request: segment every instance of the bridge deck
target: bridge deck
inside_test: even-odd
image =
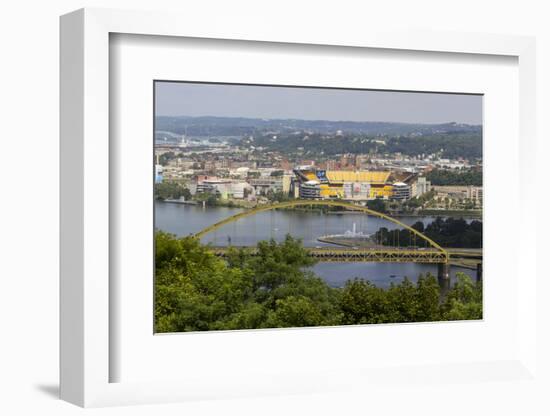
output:
[[[355,262],[359,261],[372,262],[419,263],[443,263],[448,262],[449,258],[459,258],[482,259],[482,249],[446,249],[447,253],[441,251],[436,249],[418,249],[386,247],[366,248],[360,248],[354,249],[350,248],[320,247],[306,247],[310,255],[323,262]],[[211,250],[217,255],[221,257],[225,257],[230,247],[211,247]],[[240,247],[232,246],[238,249],[245,248],[253,255],[257,255],[257,249],[253,247]]]

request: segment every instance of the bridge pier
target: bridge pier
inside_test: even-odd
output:
[[[478,263],[476,267],[476,280],[477,282],[481,282],[482,280],[482,263]]]
[[[450,287],[450,264],[448,263],[438,263],[438,282],[442,290],[448,290]]]

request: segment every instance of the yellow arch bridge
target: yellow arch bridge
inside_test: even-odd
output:
[[[306,248],[312,256],[321,261],[352,261],[408,263],[432,263],[448,265],[450,257],[478,258],[481,254],[480,250],[469,251],[449,250],[445,249],[424,234],[394,218],[382,213],[375,211],[364,206],[342,201],[326,200],[294,200],[272,204],[261,205],[226,218],[207,227],[195,234],[195,238],[201,238],[207,234],[215,231],[226,225],[243,218],[255,215],[261,212],[296,207],[322,206],[339,207],[354,211],[362,212],[366,214],[384,219],[395,224],[400,228],[408,230],[415,238],[425,242],[425,247],[402,247],[386,246],[342,248],[322,247]],[[225,256],[229,247],[212,247],[213,252],[220,256]],[[255,253],[253,247],[250,252]]]

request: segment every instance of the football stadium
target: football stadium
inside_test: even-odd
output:
[[[355,171],[332,170],[317,169],[313,167],[299,167],[294,170],[297,184],[295,191],[297,197],[305,199],[337,199],[361,201],[380,198],[389,199],[398,194],[410,198],[410,186],[401,180],[397,180],[391,171],[369,171],[365,170]]]

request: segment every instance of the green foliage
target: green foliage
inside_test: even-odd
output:
[[[169,152],[167,152],[160,155],[159,160],[160,165],[164,166],[167,165],[168,162],[176,158],[177,157],[175,153],[171,151]]]
[[[482,156],[482,139],[480,133],[448,133],[446,134],[439,134],[427,135],[413,138],[411,137],[398,137],[389,139],[385,150],[389,153],[394,153],[399,152],[403,154],[412,156],[423,154],[439,154],[444,158],[455,159],[461,157],[468,159],[480,159]]]
[[[196,239],[189,237],[178,239],[164,232],[156,232],[156,243],[155,317],[157,332],[197,331],[215,329],[232,329],[324,325],[337,324],[339,315],[335,307],[336,289],[332,289],[310,272],[304,272],[303,268],[313,265],[314,261],[298,241],[289,236],[280,244],[273,241],[265,241],[258,244],[258,255],[253,256],[245,250],[230,250],[227,261],[215,257],[206,246],[201,245]]]
[[[276,301],[275,309],[269,314],[269,318],[267,322],[267,327],[292,327],[315,326],[323,325],[325,322],[320,308],[310,299],[304,296],[290,296]]]
[[[465,273],[457,273],[457,282],[447,295],[445,300],[441,307],[442,311],[442,318],[445,320],[470,320],[483,318],[482,307],[482,282],[474,283]]]
[[[178,199],[183,196],[186,200],[190,200],[192,196],[188,188],[181,184],[177,182],[169,181],[165,181],[160,183],[156,183],[154,189],[154,195],[157,200],[174,199]]]
[[[483,240],[482,237],[482,221],[474,220],[468,223],[462,218],[455,218],[449,217],[445,219],[438,217],[425,227],[424,234],[435,241],[439,244],[445,247],[454,247],[477,248],[482,247]]]
[[[342,324],[349,324],[384,323],[435,321],[440,320],[439,297],[439,286],[436,279],[429,274],[426,278],[421,276],[415,286],[407,277],[398,285],[392,284],[388,290],[381,289],[369,282],[361,279],[356,279],[347,283],[340,299],[340,307],[343,312]]]
[[[383,289],[374,286],[371,282],[360,279],[346,282],[340,301],[340,307],[343,313],[342,320],[342,324],[354,324],[375,323],[388,322],[389,318],[386,316],[387,310],[386,297]]]
[[[418,307],[416,318],[417,321],[436,321],[441,319],[439,303],[440,297],[440,288],[436,278],[429,274],[426,277],[420,276],[417,282],[416,293],[416,300]]]
[[[461,132],[429,133],[419,136],[410,136],[400,135],[384,138],[385,144],[379,144],[381,137],[358,134],[351,134],[343,136],[324,135],[316,133],[307,135],[307,154],[313,157],[328,158],[347,153],[356,154],[381,153],[399,153],[410,156],[436,154],[441,157],[455,159],[460,157],[473,160],[482,158],[482,142],[481,131]],[[289,135],[279,135],[276,141],[272,141],[270,136],[261,136],[255,137],[254,146],[259,146],[269,151],[277,151],[287,155],[296,153],[300,147],[304,147],[304,138],[291,134]]]
[[[218,205],[219,201],[219,195],[215,193],[207,192],[201,192],[203,193],[199,193],[195,194],[195,200],[202,203],[204,201],[207,206],[214,206]]]
[[[270,202],[282,202],[287,201],[291,199],[290,195],[281,191],[274,191],[270,189],[271,190],[268,190],[265,196],[267,197]]]
[[[177,239],[172,235],[158,231],[155,240],[156,257],[155,268],[155,323],[157,332],[172,332],[314,326],[400,322],[415,322],[445,320],[478,319],[482,316],[481,286],[472,282],[468,276],[459,274],[459,281],[442,302],[438,283],[433,276],[420,277],[415,285],[408,279],[385,290],[367,281],[358,279],[348,281],[343,288],[332,288],[308,269],[314,262],[300,242],[288,235],[281,244],[272,240],[259,242],[254,255],[247,249],[230,248],[226,259],[217,258],[208,248],[192,237]]]
[[[412,198],[408,200],[403,203],[404,206],[410,209],[414,209],[422,207],[424,204],[433,199],[436,193],[433,189],[421,195],[414,198]]]
[[[422,222],[417,222],[411,226],[443,247],[462,248],[478,248],[482,247],[482,222],[477,220],[468,223],[462,218],[455,218],[449,217],[445,219],[438,217],[425,227]],[[418,237],[414,238],[411,232],[405,229],[400,230],[396,229],[392,230],[382,227],[375,234],[373,239],[383,245],[404,247],[409,246],[418,246],[422,247],[426,244]]]
[[[367,203],[367,208],[381,213],[385,213],[387,212],[387,208],[386,203],[384,200],[380,199],[374,199],[372,200],[368,200]]]
[[[242,299],[251,289],[249,283],[243,277],[243,272],[236,268],[228,268],[225,263],[213,255],[206,246],[201,245],[197,240],[191,237],[176,239],[171,235],[157,231],[156,238],[155,314],[158,332],[205,330],[210,329],[210,324],[224,318],[234,312],[240,309]]]
[[[452,170],[434,169],[426,175],[428,181],[430,181],[432,185],[439,186],[470,186],[468,185],[477,186],[482,186],[483,175],[481,169],[457,170]]]

